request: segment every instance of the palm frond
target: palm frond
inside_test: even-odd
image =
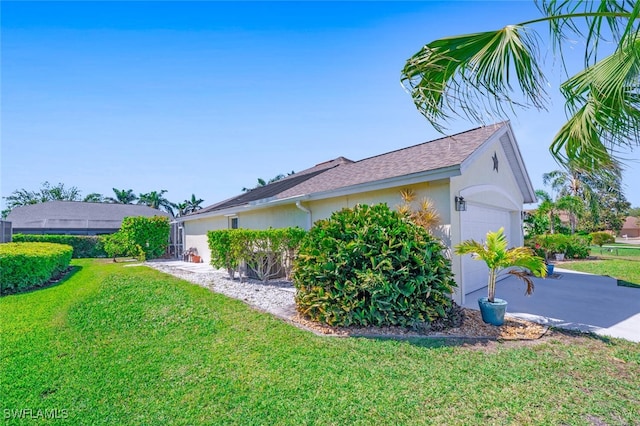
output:
[[[546,107],[547,95],[545,90],[546,80],[537,62],[538,50],[538,39],[523,27],[510,25],[499,30],[440,39],[428,44],[408,60],[402,72],[401,83],[410,92],[417,108],[437,129],[443,130],[439,123],[449,118],[451,113],[482,122],[482,110],[489,110],[501,116],[505,115],[504,106],[518,104],[533,106],[540,109]],[[519,86],[519,92],[514,89],[515,85]]]
[[[532,279],[528,274],[527,271],[515,269],[508,271],[508,273],[522,280],[526,285],[525,295],[531,295],[533,292],[535,288],[534,283]]]
[[[615,52],[594,65],[577,74],[562,85],[561,90],[567,101],[567,111],[573,114],[556,136],[551,146],[551,153],[562,162],[566,163],[570,159],[582,168],[589,171],[611,168],[616,168],[617,162],[613,156],[616,147],[625,146],[637,146],[640,142],[640,62],[637,55],[640,48],[640,36],[633,43]]]

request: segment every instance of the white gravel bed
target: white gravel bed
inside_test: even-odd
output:
[[[204,272],[196,272],[183,268],[176,262],[146,262],[145,265],[225,295],[243,301],[249,305],[284,319],[290,320],[296,315],[296,306],[294,301],[295,289],[291,282],[282,280],[273,280],[266,283],[251,279],[246,279],[241,283],[239,279],[231,280],[227,272],[221,269]]]

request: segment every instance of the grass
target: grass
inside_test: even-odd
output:
[[[622,259],[620,258],[629,259],[640,259],[640,246],[636,245],[632,245],[620,243],[613,244],[607,244],[606,247],[593,246],[590,248],[592,256],[597,256],[601,258]]]
[[[640,346],[626,341],[585,336],[567,337],[561,334],[536,345],[511,344],[452,344],[444,340],[422,339],[400,341],[359,338],[331,338],[317,336],[247,307],[242,303],[145,267],[133,267],[91,260],[74,261],[78,271],[55,287],[0,298],[1,371],[0,378],[1,409],[8,424],[33,423],[29,417],[41,410],[65,410],[67,424],[117,424],[122,425],[197,424],[466,424],[637,424],[640,414],[640,394],[637,387],[640,374]],[[5,410],[33,410],[22,421]]]
[[[623,285],[633,287],[640,287],[640,258],[627,258],[623,259],[615,258],[603,258],[605,259],[590,261],[581,261],[562,263],[560,267],[572,270],[600,275],[605,275],[613,277],[619,280],[619,285]]]

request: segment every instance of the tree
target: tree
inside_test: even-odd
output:
[[[164,195],[168,190],[162,190],[160,191],[152,191],[148,193],[142,193],[138,196],[138,200],[137,204],[146,205],[155,209],[163,209],[174,217],[173,205],[175,205],[165,198]]]
[[[560,93],[564,97],[568,120],[557,133],[549,149],[561,164],[573,162],[585,170],[594,171],[616,164],[615,151],[621,147],[634,147],[640,145],[640,29],[640,4],[636,1],[568,1],[542,0],[538,4],[543,17],[487,32],[443,38],[427,44],[407,61],[402,71],[401,82],[410,93],[417,108],[437,130],[443,131],[443,124],[454,115],[482,123],[485,113],[505,117],[519,107],[545,109],[550,99],[545,88],[549,86],[541,65],[543,60],[539,46],[541,39],[532,27],[540,23],[548,23],[554,52],[562,64],[568,78],[559,86]],[[584,37],[584,69],[569,77],[563,49],[564,42],[572,36]],[[602,53],[610,46],[601,42],[608,38],[614,42],[615,51]]]
[[[536,190],[536,196],[541,201],[535,214],[541,216],[547,216],[547,221],[549,228],[549,232],[552,234],[556,233],[561,224],[559,217],[560,211],[566,211],[570,212],[570,218],[575,214],[580,214],[582,211],[582,201],[577,197],[567,195],[560,197],[554,200],[545,190]],[[575,230],[575,222],[570,219],[570,223],[572,234]]]
[[[248,192],[254,189],[266,186],[267,185],[275,182],[285,178],[286,177],[295,174],[295,173],[296,172],[292,171],[286,175],[282,174],[280,174],[272,178],[267,181],[261,178],[257,178],[257,185],[253,188],[242,187],[242,192]]]
[[[187,211],[188,213],[192,213],[202,209],[202,208],[201,204],[205,201],[202,199],[196,198],[195,194],[192,194],[191,198],[185,201],[187,205]]]
[[[109,197],[105,198],[105,201],[110,203],[129,204],[133,204],[134,201],[138,200],[138,196],[134,194],[133,189],[123,190],[125,189],[120,190],[116,188],[112,188],[115,195],[115,197]]]
[[[7,209],[3,213],[5,216],[15,207],[51,201],[80,201],[80,191],[75,187],[66,188],[63,183],[59,183],[53,187],[48,181],[45,181],[39,191],[29,191],[25,189],[15,190],[9,196],[4,197],[7,202]]]
[[[631,207],[628,213],[631,217],[632,216],[640,218],[640,207]]]
[[[173,204],[171,206],[177,210],[177,216],[181,216],[198,211],[198,210],[202,209],[201,204],[205,201],[196,197],[193,193],[191,198],[181,203]]]
[[[102,194],[96,193],[92,193],[90,194],[89,194],[83,198],[83,202],[89,202],[100,203],[104,202],[104,198],[103,198]]]
[[[497,277],[502,273],[507,273],[515,276],[525,282],[527,295],[533,294],[534,286],[533,280],[528,275],[529,271],[539,277],[546,277],[546,267],[543,259],[535,255],[533,251],[526,247],[520,247],[508,248],[508,242],[504,233],[504,229],[500,227],[498,231],[486,233],[486,242],[478,242],[474,240],[466,240],[455,246],[455,253],[459,255],[470,254],[475,255],[475,259],[484,261],[489,269],[488,284],[488,301],[494,303]]]

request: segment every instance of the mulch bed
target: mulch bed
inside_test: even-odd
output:
[[[473,339],[510,340],[537,340],[544,336],[548,331],[550,327],[517,318],[506,316],[503,326],[494,326],[483,322],[479,311],[465,308],[459,308],[461,315],[461,324],[456,327],[434,330],[411,330],[400,327],[363,327],[359,326],[341,327],[334,327],[312,321],[298,314],[292,318],[292,322],[301,327],[322,335],[341,337],[417,338],[430,337]]]

